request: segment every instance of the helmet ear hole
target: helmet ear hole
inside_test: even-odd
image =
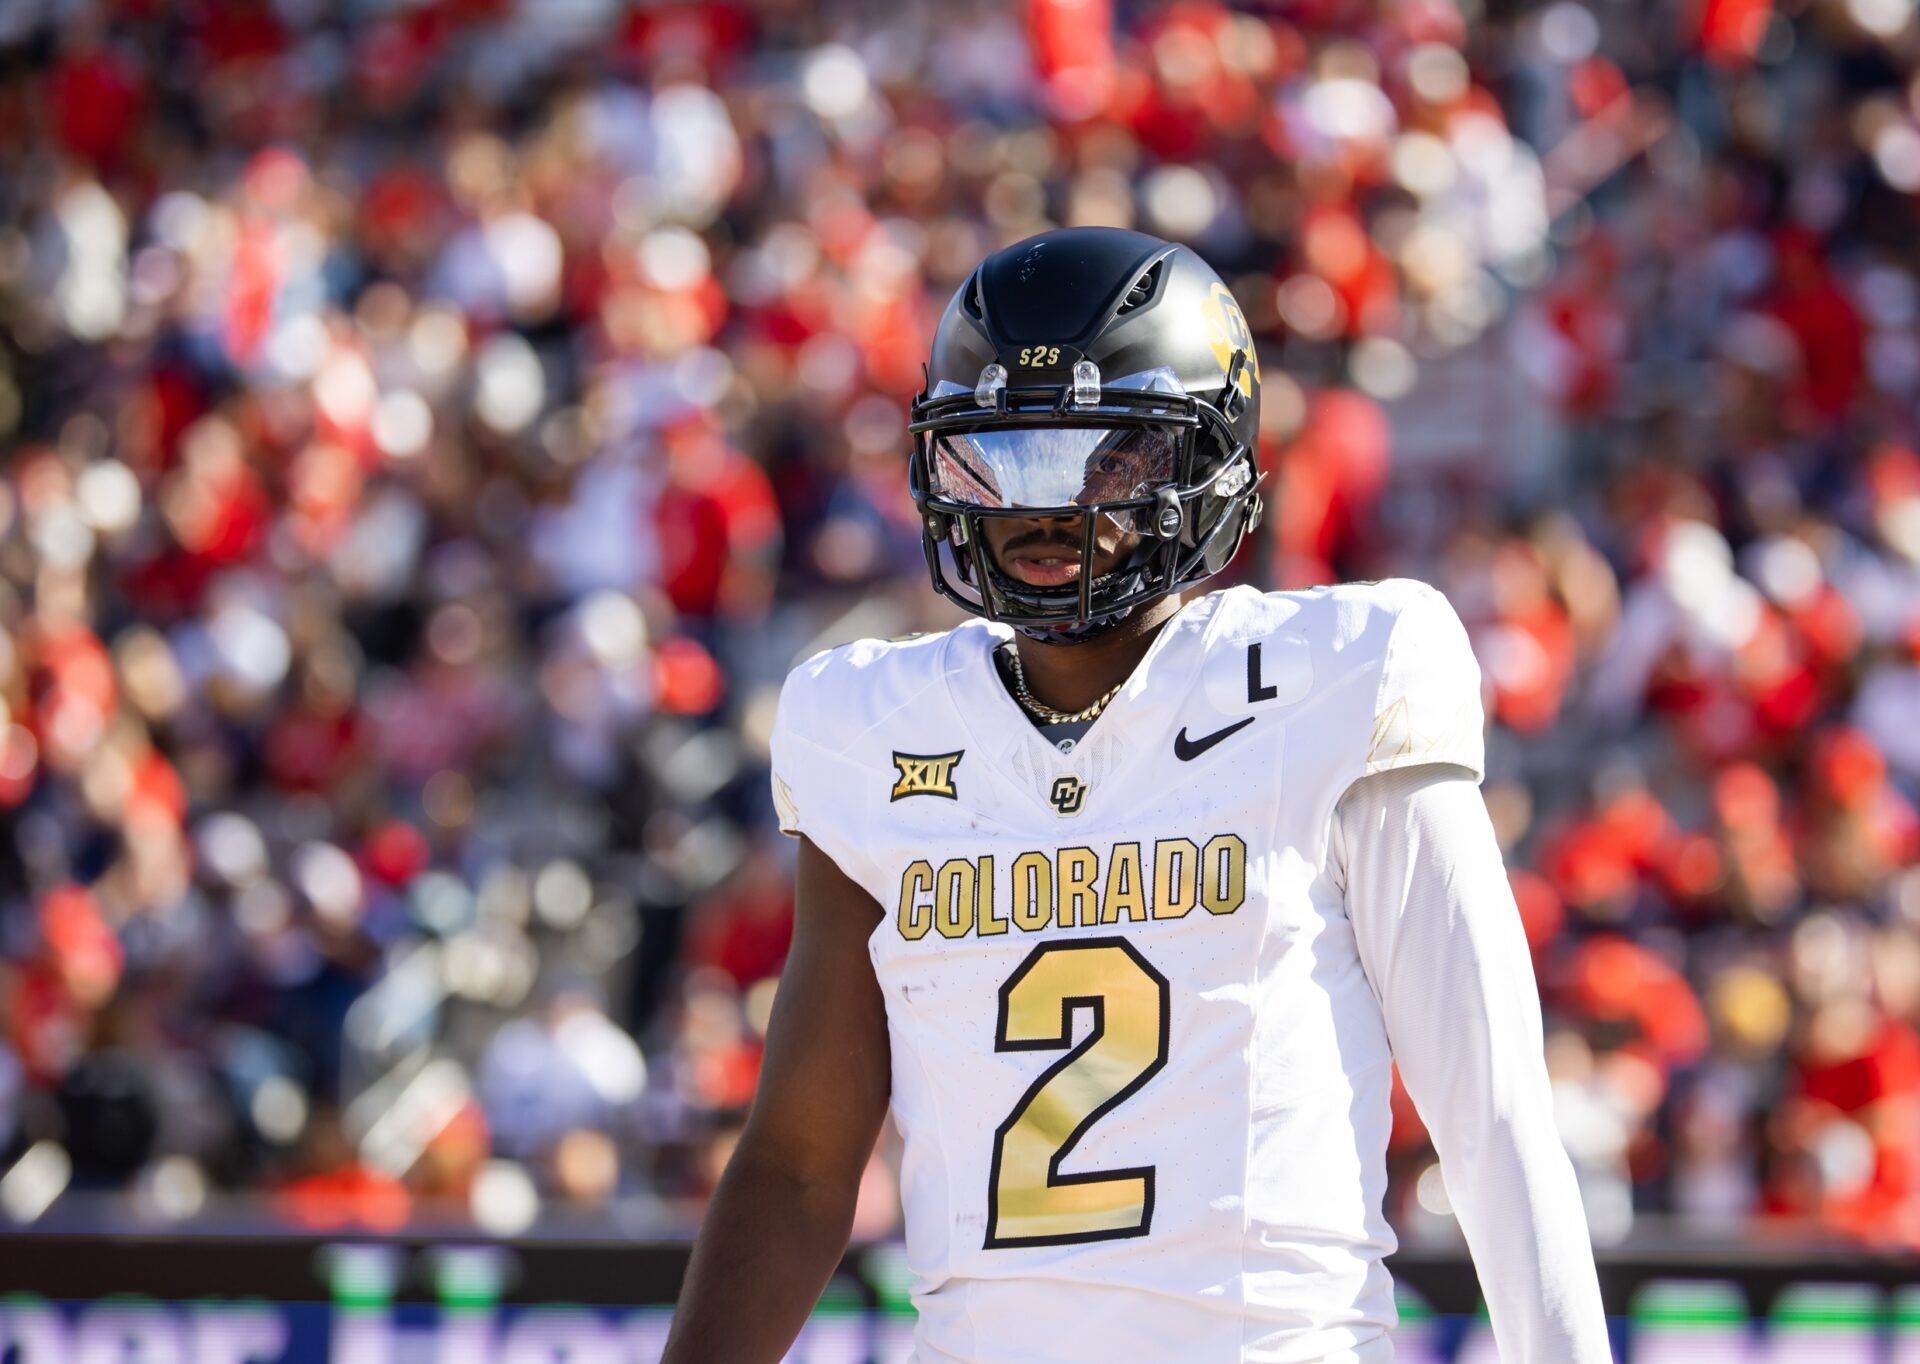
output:
[[[954,524],[950,517],[936,511],[928,511],[925,516],[925,527],[927,535],[936,542],[949,541],[953,533]]]

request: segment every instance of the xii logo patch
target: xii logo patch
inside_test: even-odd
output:
[[[1072,776],[1061,776],[1054,781],[1049,792],[1049,802],[1059,815],[1068,816],[1077,814],[1082,807],[1087,790],[1085,783]]]
[[[917,755],[894,751],[893,759],[898,775],[889,797],[892,802],[909,796],[926,795],[957,799],[953,778],[953,773],[965,751],[961,750],[939,755]]]

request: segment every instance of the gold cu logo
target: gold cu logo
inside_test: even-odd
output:
[[[908,796],[928,795],[958,799],[953,782],[953,772],[964,751],[935,755],[916,755],[897,752],[892,755],[899,776],[892,789],[890,800],[897,801]]]
[[[1250,398],[1259,375],[1258,359],[1247,322],[1231,292],[1224,283],[1215,281],[1204,305],[1211,349],[1223,375],[1229,371],[1234,351],[1245,351],[1248,365],[1240,372],[1239,385],[1243,393]]]
[[[1049,801],[1058,814],[1065,816],[1077,814],[1082,807],[1087,788],[1077,777],[1061,776],[1054,781],[1049,793]]]

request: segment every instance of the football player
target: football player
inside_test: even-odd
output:
[[[1528,1364],[1592,1364],[1611,1358],[1582,1205],[1554,1124],[1531,961],[1478,786],[1483,758],[1479,675],[1462,627],[1440,593],[1406,579],[1281,593],[1195,590],[1228,563],[1262,511],[1255,451],[1261,376],[1246,323],[1228,288],[1192,250],[1129,231],[1075,228],[1038,235],[987,258],[947,307],[912,421],[911,481],[935,588],[978,618],[942,634],[832,649],[799,666],[784,686],[773,741],[773,789],[783,830],[800,838],[795,943],[778,991],[758,1098],[700,1235],[666,1355],[673,1364],[776,1362],[797,1334],[846,1245],[858,1181],[889,1106],[903,1141],[901,1182],[919,1361],[1374,1361],[1391,1359],[1393,1234],[1382,1212],[1394,1061],[1433,1139],[1505,1359]]]

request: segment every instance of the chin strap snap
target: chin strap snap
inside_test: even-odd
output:
[[[1172,540],[1179,536],[1184,526],[1185,512],[1177,491],[1172,488],[1163,488],[1156,492],[1152,526],[1153,532],[1163,540]]]

